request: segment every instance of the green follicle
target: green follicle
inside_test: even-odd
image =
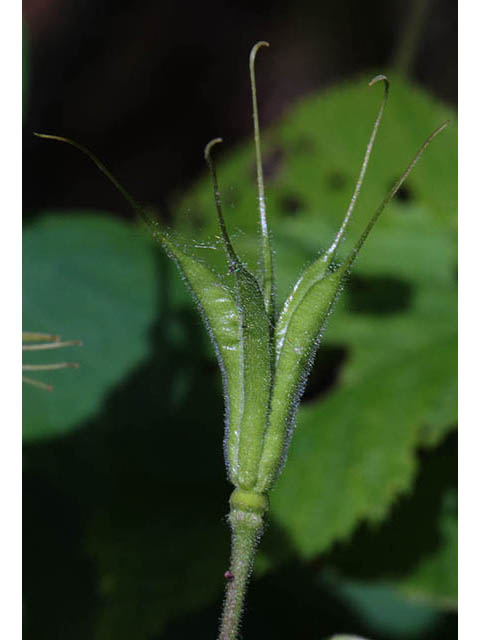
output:
[[[241,361],[242,384],[234,393],[241,395],[242,414],[239,429],[229,429],[227,448],[229,462],[236,470],[237,485],[246,491],[252,489],[258,480],[259,464],[262,453],[264,433],[267,425],[272,371],[271,324],[268,317],[261,288],[255,277],[243,266],[232,245],[227,231],[223,214],[216,170],[211,153],[212,147],[222,141],[219,137],[206,144],[205,157],[211,172],[216,209],[224,246],[229,262],[229,272],[234,274],[236,298],[238,309],[241,314]]]
[[[389,83],[386,76],[378,75],[370,81],[369,86],[381,81],[385,82],[384,93],[365,152],[359,176],[343,222],[330,248],[303,273],[286,301],[277,321],[274,334],[275,344],[275,369],[269,420],[261,463],[261,468],[256,488],[261,491],[268,490],[273,484],[285,454],[288,433],[292,420],[292,408],[298,399],[298,390],[301,385],[318,340],[318,336],[325,323],[337,296],[343,277],[342,271],[331,273],[329,269],[335,256],[336,251],[351,218],[363,183],[373,146],[383,114],[389,91]]]
[[[432,140],[447,126],[448,122],[444,123],[427,138],[411,162],[372,216],[364,231],[342,265],[334,272],[329,271],[330,263],[350,217],[364,177],[374,139],[379,125],[388,93],[388,81],[385,76],[378,76],[371,81],[370,85],[381,80],[385,81],[385,94],[369,142],[358,181],[346,216],[330,250],[309,267],[300,278],[286,302],[275,327],[275,340],[276,362],[268,426],[263,449],[259,477],[255,489],[262,492],[267,491],[272,487],[285,456],[300,388],[318,343],[318,339],[339,293],[342,283],[370,232],[381,214],[400,188],[419,159]]]

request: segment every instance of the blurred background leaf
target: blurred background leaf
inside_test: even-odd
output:
[[[131,226],[104,215],[92,213],[88,214],[48,215],[24,230],[23,291],[23,321],[25,330],[59,334],[65,339],[81,339],[84,347],[49,351],[27,352],[26,360],[34,364],[57,362],[65,359],[78,361],[80,368],[37,374],[37,378],[48,380],[55,388],[53,394],[26,384],[24,388],[24,438],[30,440],[58,435],[79,426],[83,420],[91,418],[100,408],[105,397],[118,382],[148,354],[148,331],[153,322],[159,287],[152,243]]]

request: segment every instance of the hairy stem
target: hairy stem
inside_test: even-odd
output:
[[[257,535],[254,531],[241,528],[232,532],[232,548],[231,567],[227,579],[226,595],[219,638],[219,640],[236,640],[238,632],[243,608],[249,576],[251,572],[257,541]]]
[[[230,501],[231,507],[229,518],[232,530],[232,547],[230,568],[225,575],[227,581],[226,594],[218,640],[237,640],[248,582],[253,566],[255,551],[263,531],[263,517],[268,505],[267,499],[263,495],[236,489]]]

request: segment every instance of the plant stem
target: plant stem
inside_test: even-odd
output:
[[[393,67],[400,73],[405,76],[409,76],[415,61],[421,39],[422,33],[428,13],[430,5],[430,0],[412,0],[407,19],[393,58]]]
[[[230,568],[225,576],[227,580],[226,594],[218,640],[236,640],[239,629],[249,578],[251,574],[256,547],[263,532],[263,515],[266,510],[266,499],[261,495],[262,500],[265,500],[265,508],[252,510],[252,509],[245,510],[235,505],[231,499],[231,509],[229,517],[232,531],[232,547]]]

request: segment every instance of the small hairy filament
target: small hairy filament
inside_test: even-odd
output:
[[[205,159],[209,167],[211,174],[213,186],[215,202],[216,206],[219,224],[223,239],[224,246],[229,260],[230,266],[234,267],[239,264],[239,260],[235,252],[227,231],[222,209],[221,200],[216,171],[215,164],[212,158],[211,150],[215,145],[223,142],[222,138],[215,138],[206,145],[204,152]]]

